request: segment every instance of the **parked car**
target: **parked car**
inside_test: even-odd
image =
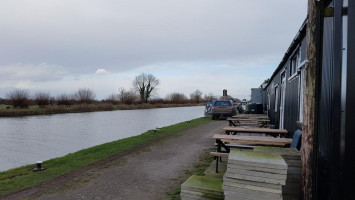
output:
[[[247,114],[261,114],[265,113],[263,111],[263,105],[258,103],[249,103],[247,107],[248,108],[247,111],[244,112]]]
[[[204,115],[204,116],[208,116],[212,115],[212,109],[213,103],[211,102],[206,102],[205,106]]]
[[[212,107],[212,120],[217,119],[221,117],[228,117],[232,116],[236,114],[236,110],[234,106],[233,105],[232,101],[228,100],[219,100],[215,101]]]

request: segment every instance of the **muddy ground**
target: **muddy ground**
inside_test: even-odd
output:
[[[179,179],[185,175],[185,170],[191,169],[198,160],[199,156],[208,149],[213,147],[214,142],[211,138],[214,133],[223,133],[222,129],[227,123],[223,120],[221,121],[213,121],[176,134],[175,136],[151,143],[129,152],[114,156],[109,159],[94,164],[65,176],[43,184],[35,188],[28,189],[5,198],[8,199],[39,199],[43,200],[86,199],[104,200],[117,199],[133,199],[137,200],[146,199],[169,199],[167,192],[179,185]]]

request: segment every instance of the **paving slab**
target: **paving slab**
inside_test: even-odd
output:
[[[245,184],[245,185],[247,184],[253,186],[259,187],[263,187],[277,190],[281,190],[281,185],[275,184],[264,183],[260,182],[250,181],[238,179],[230,178],[226,176],[224,176],[223,180],[228,182],[240,184]]]
[[[193,175],[181,185],[181,189],[184,190],[199,192],[210,194],[221,195],[223,195],[223,191],[222,186],[223,180],[219,178],[210,177],[204,176],[199,176]]]
[[[180,195],[181,197],[185,197],[193,199],[202,200],[208,200],[212,199],[217,200],[223,200],[223,195],[206,194],[206,193],[191,191],[186,190],[182,190]]]
[[[279,169],[269,168],[253,166],[240,165],[231,163],[229,163],[228,166],[228,168],[244,170],[251,170],[261,172],[265,172],[281,174],[285,174],[285,175],[287,174],[287,170],[283,169]]]
[[[238,179],[252,181],[266,183],[275,184],[284,185],[286,184],[286,180],[275,179],[260,177],[250,176],[246,175],[234,174],[226,173],[225,176],[229,178],[233,178]]]
[[[235,174],[246,175],[258,177],[270,178],[275,179],[285,180],[286,179],[288,175],[284,174],[270,173],[266,172],[262,172],[251,170],[242,170],[231,168],[227,168],[227,173]]]
[[[273,199],[273,200],[282,198],[282,195],[280,194],[269,193],[263,192],[258,192],[245,189],[234,188],[226,186],[224,186],[225,191],[225,195],[239,197],[251,198],[253,197],[256,199]]]
[[[247,166],[252,166],[268,168],[282,169],[286,169],[287,171],[287,165],[283,159],[280,155],[267,154],[258,152],[250,151],[245,151],[231,150],[231,151],[228,158],[228,163]]]
[[[233,182],[224,181],[223,186],[235,187],[236,188],[246,189],[254,191],[268,192],[270,193],[281,194],[282,192],[282,190],[280,189],[274,189],[263,187],[259,187],[247,184],[241,184]]]

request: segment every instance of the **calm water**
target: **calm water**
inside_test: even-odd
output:
[[[39,160],[47,160],[51,158],[62,156],[67,154],[73,152],[96,145],[140,134],[148,130],[156,128],[171,125],[180,122],[202,117],[204,108],[203,106],[198,106],[194,107],[168,108],[137,110],[83,113],[73,114],[62,114],[43,116],[35,116],[15,118],[0,118],[0,171],[28,164],[32,164]]]

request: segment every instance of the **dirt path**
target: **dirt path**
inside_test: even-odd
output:
[[[210,137],[216,133],[222,133],[222,127],[226,125],[226,121],[212,121],[209,123],[198,126],[177,134],[177,136],[154,143],[140,149],[139,152],[127,153],[100,164],[92,166],[73,174],[69,177],[65,177],[55,181],[22,192],[11,196],[9,199],[41,199],[45,200],[82,199],[93,199],[97,200],[106,199],[164,199],[168,198],[166,193],[172,188],[179,184],[177,180],[184,174],[184,170],[191,168],[198,160],[198,157],[207,149],[213,147],[214,142]]]

